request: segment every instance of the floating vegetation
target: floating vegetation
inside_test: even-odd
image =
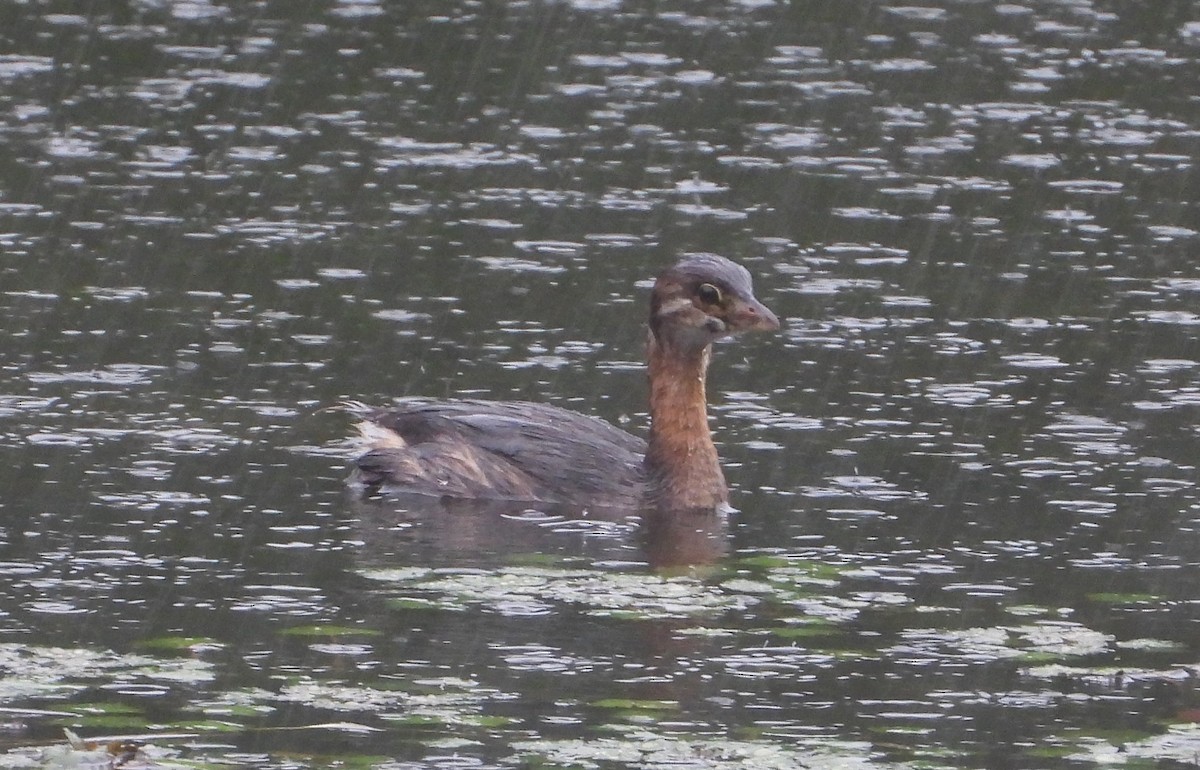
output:
[[[658,618],[685,618],[731,611],[744,611],[760,601],[757,597],[729,592],[688,577],[661,577],[657,575],[626,572],[613,573],[586,569],[560,569],[512,566],[492,571],[464,571],[448,573],[406,570],[370,570],[362,573],[367,577],[413,591],[438,595],[440,608],[454,610],[470,605],[511,616],[530,616],[550,613],[556,606],[573,605],[592,615],[617,616],[643,619]]]
[[[138,646],[145,649],[179,651],[185,651],[193,653],[219,649],[224,645],[209,637],[171,636],[172,637],[158,637],[141,641]]]
[[[389,606],[404,610],[434,609],[458,611],[477,606],[509,616],[533,616],[547,614],[564,605],[581,607],[586,614],[637,619],[693,618],[743,611],[765,602],[786,606],[794,614],[790,622],[797,624],[806,622],[843,623],[857,618],[863,611],[911,606],[912,598],[896,591],[857,591],[837,596],[830,592],[853,567],[778,556],[761,556],[742,561],[758,576],[740,575],[712,584],[692,576],[512,565],[494,571],[464,570],[450,572],[411,568],[364,570],[366,577],[406,589],[405,594],[389,597]]]
[[[1135,593],[1098,592],[1087,594],[1087,599],[1096,603],[1115,605],[1142,605],[1155,604],[1162,601],[1162,597],[1153,594]]]
[[[1060,664],[1048,664],[1021,669],[1021,675],[1029,678],[1098,686],[1103,688],[1118,689],[1134,683],[1153,683],[1156,687],[1175,688],[1181,690],[1189,689],[1200,674],[1200,666],[1189,666],[1167,669],[1141,668],[1109,665],[1089,667]]]
[[[597,768],[616,766],[647,768],[688,768],[692,770],[733,770],[739,768],[758,770],[789,770],[818,767],[833,770],[880,770],[889,766],[872,756],[868,743],[832,740],[805,740],[783,745],[761,741],[744,741],[666,736],[635,728],[619,736],[593,739],[520,741],[513,744],[514,749],[524,754],[534,767]]]
[[[1081,750],[1068,756],[1072,760],[1107,766],[1195,768],[1200,754],[1200,723],[1171,725],[1163,734],[1137,740],[1118,742],[1099,738],[1083,741]]]
[[[1182,643],[1168,640],[1149,638],[1141,638],[1129,640],[1118,641],[1116,645],[1119,650],[1136,651],[1146,653],[1171,653],[1184,651],[1187,647]]]
[[[404,688],[385,689],[336,681],[323,681],[304,676],[287,683],[272,699],[277,702],[298,703],[314,708],[343,712],[366,712],[389,721],[411,724],[454,725],[481,725],[484,715],[479,712],[485,704],[510,697],[471,680],[449,677],[432,678],[403,683]]]
[[[890,654],[918,654],[934,657],[948,657],[984,661],[1010,658],[1027,660],[1052,659],[1100,654],[1109,651],[1113,647],[1114,637],[1091,629],[1076,623],[1061,621],[1040,621],[1031,625],[983,627],[963,629],[912,629],[902,633],[903,642],[884,651]]]
[[[189,706],[189,710],[199,712],[210,718],[250,718],[263,716],[278,710],[274,703],[275,693],[257,688],[235,689],[217,693],[208,698],[197,700]]]
[[[9,770],[134,770],[194,770],[205,767],[218,768],[244,765],[248,755],[222,751],[227,748],[214,742],[195,749],[174,747],[172,743],[190,743],[198,737],[195,733],[154,733],[118,735],[94,739],[82,738],[70,729],[63,728],[65,740],[48,744],[15,747],[0,755],[0,766]],[[341,733],[345,735],[365,735],[380,732],[378,728],[347,722],[328,722],[300,726],[263,728],[260,732],[291,733],[319,731]],[[386,764],[389,758],[380,756],[340,756],[334,766],[345,768],[368,768]],[[295,768],[299,754],[288,752],[287,757],[268,763],[269,756],[264,754],[255,766],[264,767]],[[320,766],[328,764],[318,757],[304,757],[307,765]]]
[[[0,644],[0,678],[4,679],[0,692],[0,702],[33,697],[63,696],[82,691],[91,683],[98,682],[120,689],[122,685],[132,686],[150,683],[161,686],[168,683],[195,684],[211,681],[215,676],[212,664],[194,658],[166,659],[83,648],[40,647],[13,643]]]

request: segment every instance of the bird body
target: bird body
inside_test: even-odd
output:
[[[645,496],[644,456],[647,442],[600,419],[554,406],[523,401],[443,400],[411,398],[379,410],[356,405],[360,434],[369,448],[356,462],[354,484],[368,490],[382,486],[419,494],[465,498],[481,497],[585,505],[603,504],[615,507],[639,506]]]

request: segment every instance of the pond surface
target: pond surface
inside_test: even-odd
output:
[[[1047,0],[886,2],[575,0],[571,2],[63,2],[0,8],[0,577],[0,729],[5,767],[118,764],[387,768],[1196,767],[1200,746],[1200,430],[1200,210],[1200,15],[1191,5]],[[739,511],[727,517],[643,519],[590,512],[352,499],[345,492],[347,419],[328,407],[413,394],[550,401],[645,432],[642,342],[648,279],[683,252],[716,251],[747,265],[785,330],[719,345],[710,385],[714,428]],[[84,738],[137,735],[144,746],[125,757],[66,743],[63,727]]]

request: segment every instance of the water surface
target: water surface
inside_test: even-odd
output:
[[[141,734],[137,763],[297,767],[991,767],[1194,766],[1200,742],[1196,404],[1200,405],[1194,159],[1200,152],[1200,19],[1186,4],[1016,3],[641,2],[481,3],[59,3],[0,10],[0,332],[0,476],[0,704],[9,765],[110,761],[63,738]],[[645,432],[643,326],[649,278],[681,253],[715,251],[745,263],[785,330],[718,346],[710,388],[715,429],[739,511],[727,518],[645,520],[587,512],[352,500],[344,493],[346,420],[328,406],[411,395],[520,398],[557,403]]]

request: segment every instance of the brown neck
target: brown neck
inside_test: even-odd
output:
[[[708,345],[697,352],[681,352],[666,348],[651,333],[648,345],[651,423],[646,466],[655,487],[659,507],[671,509],[715,508],[728,500],[724,478],[707,421],[705,383],[710,351]]]

